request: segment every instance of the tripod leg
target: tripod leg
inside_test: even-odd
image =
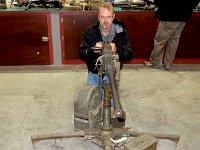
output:
[[[168,139],[176,143],[178,143],[180,138],[180,136],[178,135],[164,134],[154,133],[140,132],[132,131],[127,132],[130,134],[128,135],[135,137],[139,135],[145,134],[149,134],[155,137],[155,138],[162,139]]]
[[[114,150],[114,146],[113,146],[111,141],[110,138],[110,132],[105,132],[107,131],[103,132],[102,140],[102,144],[105,150]]]
[[[31,136],[32,143],[36,142],[37,141],[43,140],[54,139],[68,138],[77,137],[84,137],[84,132],[75,132],[71,133],[59,133],[44,135],[37,135]]]

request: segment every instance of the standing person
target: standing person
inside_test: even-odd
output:
[[[88,74],[87,83],[91,85],[99,85],[99,78],[98,71],[95,66],[96,61],[99,56],[99,54],[94,52],[91,47],[103,47],[102,42],[107,42],[110,44],[112,51],[113,54],[118,54],[120,63],[121,62],[126,61],[132,58],[132,51],[128,37],[127,32],[121,23],[115,19],[115,15],[112,4],[107,3],[103,3],[99,6],[98,11],[98,22],[97,22],[86,29],[83,34],[83,38],[79,49],[79,53],[80,59],[84,60],[86,63],[88,70]],[[109,79],[105,75],[103,79],[105,83],[109,83]]]
[[[154,4],[157,5],[158,9],[155,15],[158,19],[159,20],[159,24],[157,30],[154,40],[154,47],[152,53],[151,51],[150,60],[149,62],[144,61],[146,66],[151,66],[154,68],[159,68],[161,67],[165,44],[167,46],[166,49],[166,53],[164,59],[164,66],[165,70],[170,70],[172,64],[175,57],[181,34],[181,32],[183,29],[186,23],[189,19],[193,11],[193,9],[199,2],[199,0],[154,0]]]

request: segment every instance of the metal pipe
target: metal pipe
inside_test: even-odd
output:
[[[111,111],[110,104],[111,106],[110,102],[111,104],[110,89],[110,85],[108,84],[104,84],[103,89],[104,87],[104,94],[103,109],[103,124],[102,128],[105,130],[109,130],[112,129],[111,122]]]
[[[122,110],[121,105],[119,99],[119,97],[116,85],[115,76],[113,71],[109,71],[108,69],[108,74],[110,82],[113,99],[114,103],[115,115],[117,117],[121,117],[123,113]]]
[[[84,137],[84,132],[82,131],[77,131],[79,132],[67,133],[57,133],[45,135],[35,135],[31,136],[32,143],[35,143],[33,142],[43,140],[54,139],[69,138],[76,137]]]
[[[115,115],[117,117],[121,117],[123,113],[121,107],[121,105],[119,101],[119,97],[116,85],[115,74],[115,68],[114,64],[110,45],[107,43],[105,43],[104,46],[104,50],[105,54],[103,58],[103,62],[105,69],[105,71],[107,75],[109,78],[110,83],[111,87],[112,94],[114,103]]]
[[[144,134],[149,134],[156,138],[161,139],[168,139],[174,142],[178,143],[180,138],[180,136],[178,135],[165,134],[155,133],[139,132],[133,131],[128,131],[129,136],[133,136],[134,137]]]

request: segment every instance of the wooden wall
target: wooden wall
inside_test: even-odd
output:
[[[38,13],[1,13],[0,16],[0,65],[4,66],[17,65],[45,65],[50,64],[50,59],[49,42],[44,42],[42,41],[42,37],[44,36],[48,37],[48,23],[47,23],[49,18],[47,13],[42,13],[44,14]]]
[[[0,12],[0,66],[19,65],[54,65],[54,55],[57,51],[61,51],[60,53],[61,65],[68,64],[79,64],[84,63],[79,59],[78,50],[81,40],[83,31],[91,24],[97,21],[97,12],[72,12],[61,11],[52,13],[58,13],[60,26],[60,42],[61,50],[53,49],[53,45],[52,36],[56,36],[51,33],[52,29],[51,22],[51,12]],[[158,22],[154,16],[154,12],[116,12],[116,17],[123,22],[126,26],[135,58],[126,63],[143,63],[144,60],[147,60],[153,48],[153,41],[156,31]],[[199,45],[200,37],[200,13],[193,13],[192,17],[186,25],[182,33],[175,61],[175,63],[200,63],[200,49]],[[43,41],[41,37],[47,37],[48,41]]]

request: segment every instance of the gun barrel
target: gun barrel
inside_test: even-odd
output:
[[[114,104],[115,114],[116,117],[121,117],[123,114],[123,112],[121,108],[121,104],[120,104],[118,92],[116,84],[115,73],[115,68],[114,63],[112,57],[113,59],[111,48],[112,47],[108,44],[110,43],[104,43],[104,53],[105,53],[103,58],[103,62],[105,69],[105,71],[107,75],[109,78],[110,83],[111,87],[112,95]]]
[[[123,113],[121,107],[120,100],[119,102],[119,97],[116,85],[115,77],[113,69],[109,69],[107,70],[108,72],[108,76],[110,81],[112,94],[114,103],[115,115],[117,117],[121,117]]]

